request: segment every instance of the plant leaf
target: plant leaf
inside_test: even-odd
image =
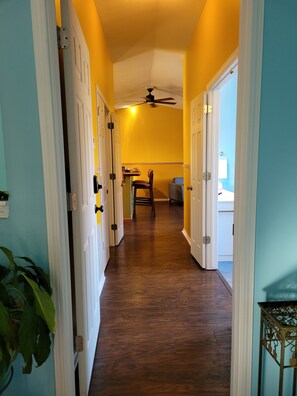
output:
[[[1,301],[0,302],[0,335],[7,341],[9,341],[11,337],[11,330],[9,314],[7,309]]]
[[[24,308],[20,323],[19,334],[19,348],[22,355],[24,359],[26,365],[33,353],[37,339],[38,334],[37,333],[37,323],[36,314],[33,308],[26,304]]]
[[[13,360],[7,344],[4,339],[0,336],[0,380],[6,373],[12,361]]]
[[[52,293],[52,289],[50,285],[50,283],[49,276],[44,272],[42,268],[35,266],[30,266],[24,267],[18,266],[18,271],[21,272],[25,273],[29,278],[34,280],[40,286],[46,290],[51,296]]]
[[[1,246],[0,247],[0,251],[2,251],[4,253],[8,260],[10,264],[11,268],[15,269],[16,267],[16,263],[15,263],[12,251],[5,247]]]
[[[21,259],[29,263],[35,267],[36,265],[33,261],[33,260],[28,257],[24,256],[16,256],[15,258]]]
[[[51,332],[54,333],[55,329],[55,309],[52,301],[50,296],[47,292],[40,289],[35,281],[31,279],[24,274],[21,275],[25,278],[32,288],[35,298],[36,309],[39,315],[43,318]]]
[[[26,365],[27,366],[23,367],[23,374],[30,374],[32,370],[32,361],[33,363],[32,355],[26,363]]]
[[[0,265],[0,280],[2,280],[6,277],[9,272],[9,269],[6,267],[2,265]]]
[[[39,317],[38,324],[38,336],[37,341],[35,346],[34,357],[37,364],[37,367],[41,365],[45,362],[48,357],[50,353],[51,340],[48,328],[46,324],[41,317],[40,319]]]
[[[26,299],[26,297],[23,291],[22,291],[18,288],[12,285],[7,285],[6,288],[9,295],[10,296],[12,296],[16,302],[23,304]],[[18,300],[17,298],[18,296]]]

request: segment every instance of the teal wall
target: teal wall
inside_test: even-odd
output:
[[[257,303],[261,301],[282,300],[297,300],[297,95],[297,0],[265,0],[265,6],[262,87],[261,88],[261,105],[257,195],[256,230],[254,301],[253,373],[253,395],[257,395],[257,380],[259,337],[259,327],[260,311]],[[266,354],[265,361],[265,379],[263,396],[273,396],[278,394],[278,367],[271,357]],[[284,395],[292,395],[290,378],[286,378]],[[291,376],[291,369],[287,369],[287,377]]]
[[[236,131],[236,119],[237,97],[237,72],[220,90],[220,129],[219,148],[219,152],[223,152],[225,157],[227,158],[227,179],[221,179],[224,189],[234,192],[234,183],[235,161],[235,153]]]
[[[0,99],[7,178],[7,188],[10,194],[9,203],[10,215],[8,219],[0,219],[0,244],[8,247],[14,251],[16,255],[27,255],[31,257],[48,271],[48,261],[45,204],[40,137],[33,48],[30,0],[0,0],[0,48],[1,52],[0,71]],[[47,362],[28,376],[21,373],[21,362],[16,363],[14,381],[4,395],[8,396],[18,395],[27,396],[55,396],[53,355],[51,355]]]

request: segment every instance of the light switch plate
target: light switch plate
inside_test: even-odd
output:
[[[0,218],[8,218],[9,216],[9,206],[8,201],[0,201]]]

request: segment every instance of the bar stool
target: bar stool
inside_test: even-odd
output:
[[[151,206],[152,208],[153,215],[155,216],[155,207],[154,203],[153,186],[153,181],[154,173],[152,169],[149,169],[148,174],[148,181],[142,180],[135,180],[132,184],[134,188],[134,192],[133,213],[133,217],[137,216],[136,215],[136,205],[143,206]],[[141,197],[137,196],[137,191],[140,190],[148,190],[149,192],[149,197]]]

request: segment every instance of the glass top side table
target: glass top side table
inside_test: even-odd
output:
[[[261,396],[262,377],[263,351],[264,347],[270,355],[279,366],[279,396],[283,396],[284,369],[291,368],[294,370],[293,377],[293,382],[292,395],[296,396],[297,364],[297,301],[275,301],[271,302],[262,302],[258,303],[261,310],[259,358],[258,396]]]

